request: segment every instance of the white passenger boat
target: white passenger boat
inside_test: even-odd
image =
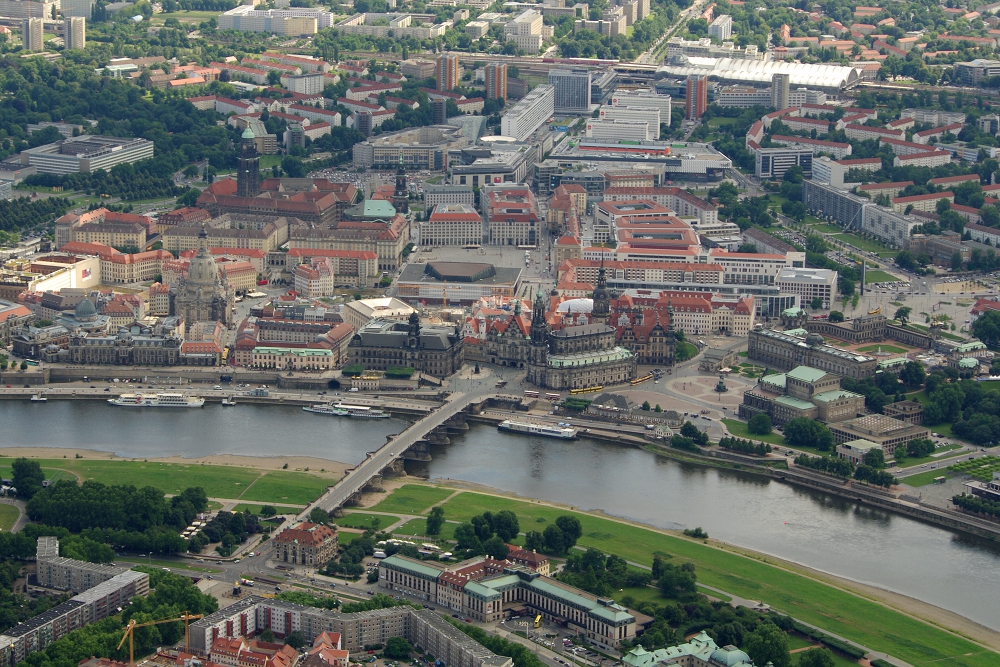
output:
[[[30,401],[33,402],[47,402],[47,398],[46,397],[36,394],[31,396]]]
[[[574,428],[544,425],[521,421],[511,420],[505,420],[498,425],[499,430],[517,433],[562,439],[575,439],[578,434],[578,430]]]
[[[165,393],[157,394],[123,394],[116,398],[108,399],[109,404],[126,407],[157,407],[180,408],[195,408],[202,407],[206,401],[202,398],[193,396],[189,397],[182,394]]]
[[[334,416],[347,416],[350,414],[345,410],[339,409],[327,404],[320,404],[304,407],[303,406],[303,411],[319,414]]]
[[[347,412],[347,416],[354,418],[369,419],[376,419],[389,418],[390,415],[379,409],[366,406],[338,403],[332,407],[338,410],[343,410]]]

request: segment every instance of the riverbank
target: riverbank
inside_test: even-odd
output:
[[[464,521],[486,510],[510,509],[518,515],[523,530],[540,529],[567,510],[578,515],[584,528],[579,546],[597,548],[607,553],[616,553],[633,562],[650,565],[653,553],[665,553],[695,564],[700,582],[749,599],[761,600],[780,611],[916,665],[947,660],[949,665],[987,667],[1000,661],[1000,633],[946,610],[881,588],[843,578],[776,557],[714,540],[692,540],[678,531],[665,530],[598,511],[588,511],[558,503],[517,497],[482,485],[455,480],[438,480],[420,485],[441,487],[455,492],[440,503],[448,520]],[[413,484],[412,480],[387,480],[384,484],[388,494],[404,485]],[[384,493],[366,494],[362,504],[369,507],[388,497]]]

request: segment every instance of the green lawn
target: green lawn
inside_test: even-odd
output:
[[[19,509],[13,505],[4,504],[0,504],[0,532],[6,532],[11,530],[19,515]]]
[[[789,650],[793,650],[815,645],[817,643],[812,640],[803,636],[793,633],[787,633],[788,635]]]
[[[269,471],[262,475],[258,469],[194,463],[180,464],[125,460],[84,459],[38,459],[47,477],[54,480],[57,472],[60,479],[72,478],[74,472],[83,480],[93,479],[108,485],[126,483],[140,487],[149,485],[169,494],[176,494],[189,487],[201,486],[209,497],[278,502],[283,501],[304,505],[316,499],[335,480],[301,472],[287,471]],[[9,465],[0,465],[0,471],[5,477],[11,473]]]
[[[449,496],[452,492],[451,490],[421,485],[407,484],[396,490],[392,494],[370,509],[385,512],[397,512],[405,514],[420,514]]]
[[[726,126],[733,125],[737,120],[733,118],[714,117],[707,122],[708,126],[714,129],[718,129],[722,126]]]
[[[953,477],[955,474],[950,474],[944,469],[940,467],[934,470],[928,469],[927,471],[903,478],[900,481],[905,484],[915,487],[931,484],[935,478],[940,476]]]
[[[178,12],[170,12],[155,14],[149,21],[154,25],[163,25],[168,18],[174,18],[183,23],[190,23],[199,24],[202,22],[207,21],[213,18],[218,18],[220,12],[206,11],[180,11]]]
[[[674,563],[692,562],[696,567],[699,581],[737,595],[765,601],[775,609],[880,651],[885,651],[916,666],[939,664],[960,667],[993,667],[1000,658],[965,639],[904,615],[875,602],[764,562],[729,552],[701,542],[621,523],[605,518],[530,502],[463,491],[443,505],[449,519],[466,520],[485,511],[512,510],[518,515],[522,527],[539,525],[539,530],[562,514],[575,514],[581,521],[583,533],[578,545],[618,554],[633,562],[651,566],[653,552],[672,554]]]
[[[837,653],[831,652],[833,653],[834,667],[857,667],[858,663],[847,658]],[[792,663],[793,667],[797,666],[802,655],[808,653],[808,651],[804,651],[792,655]]]
[[[875,345],[871,345],[857,349],[857,351],[862,353],[879,351],[897,354],[904,354],[910,351],[909,348],[905,348],[892,345],[880,344]]]
[[[392,532],[402,535],[426,536],[426,519],[414,519]],[[459,524],[446,522],[442,527],[441,533],[437,536],[428,538],[434,540],[449,540],[454,539],[454,532]]]
[[[254,514],[259,514],[262,506],[261,504],[255,504],[242,503],[235,506],[232,511],[243,512],[247,512],[248,511]],[[295,507],[272,505],[279,515],[288,514],[296,515],[303,509]]]
[[[881,252],[893,250],[882,244],[861,237],[851,233],[840,233],[832,235],[834,238],[851,245],[861,250],[873,252]]]
[[[756,441],[761,441],[776,445],[785,445],[784,437],[777,433],[772,433],[764,436],[752,434],[748,432],[746,423],[733,419],[722,419],[721,421],[727,428],[732,435],[739,438],[750,439]]]
[[[954,462],[956,460],[954,455],[941,457],[930,456],[916,458],[908,457],[900,468],[905,469],[910,468],[928,463],[936,463],[942,461]],[[947,446],[936,448],[935,453],[946,452],[962,449],[962,445],[947,445]]]
[[[259,166],[263,169],[269,169],[273,166],[280,166],[281,161],[283,156],[279,155],[261,155],[259,158]]]
[[[363,513],[352,513],[332,520],[339,526],[365,529],[373,527],[375,521],[377,520],[380,528],[384,529],[398,521],[400,517],[379,515]]]
[[[884,271],[878,270],[867,270],[865,276],[865,283],[868,284],[872,283],[895,282],[900,282],[899,278]]]

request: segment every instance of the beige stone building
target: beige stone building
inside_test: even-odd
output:
[[[303,522],[283,530],[274,538],[275,551],[274,560],[297,564],[321,566],[326,563],[334,557],[337,551],[338,543],[338,537],[336,532],[327,526],[307,522]]]

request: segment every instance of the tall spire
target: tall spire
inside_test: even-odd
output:
[[[593,305],[591,315],[592,321],[596,323],[607,324],[610,318],[610,296],[607,287],[606,273],[604,263],[604,259],[602,255],[601,264],[599,270],[597,283],[593,295]]]

